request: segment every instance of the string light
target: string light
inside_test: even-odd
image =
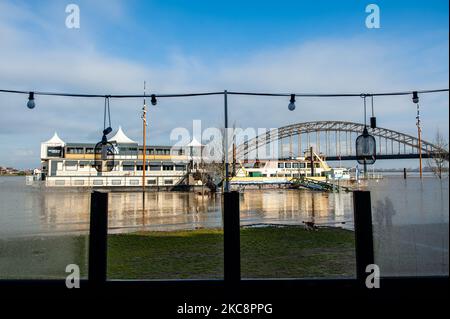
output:
[[[296,107],[295,102],[296,101],[295,98],[295,94],[291,94],[290,101],[289,106],[288,104],[288,109],[291,111],[295,110]]]
[[[417,104],[419,101],[418,93],[419,92],[415,91],[413,93],[412,101]]]
[[[153,94],[151,96],[151,103],[153,106],[157,105],[157,101],[156,96],[157,95]]]
[[[263,96],[276,96],[280,97],[285,96],[290,96],[291,100],[289,106],[289,110],[293,99],[295,104],[295,97],[311,97],[326,98],[347,97],[376,96],[400,96],[413,94],[413,102],[418,104],[419,100],[418,94],[434,93],[443,92],[449,92],[448,88],[444,89],[438,89],[414,91],[386,92],[374,93],[369,94],[365,93],[327,93],[323,94],[307,93],[298,93],[294,94],[282,93],[256,92],[249,92],[227,91],[227,95],[240,95]],[[0,89],[0,93],[28,94],[28,101],[27,106],[31,109],[35,107],[34,95],[51,96],[76,97],[95,98],[114,98],[118,99],[123,98],[142,98],[149,97],[149,95],[143,94],[129,95],[117,94],[113,95],[97,94],[68,93],[52,92],[34,92],[15,90]],[[187,97],[218,95],[225,95],[224,91],[217,92],[184,93],[180,94],[150,94],[152,105],[156,105],[158,97],[166,98]]]
[[[27,106],[29,109],[33,109],[35,106],[34,96],[34,92],[29,92],[28,103],[27,101]]]
[[[103,98],[107,97],[112,98],[141,98],[155,96],[155,98],[168,98],[212,95],[224,95],[224,91],[214,92],[187,93],[177,94],[154,94],[150,95],[140,94],[132,95],[114,94],[110,95],[102,94],[87,94],[77,93],[43,92],[34,91],[34,92],[14,90],[0,89],[0,93],[4,93],[27,94],[34,93],[34,95],[56,96],[75,97],[80,97],[95,98],[93,97]],[[438,89],[414,91],[384,92],[367,94],[369,93],[327,93],[323,94],[309,93],[295,93],[294,97],[331,97],[329,98],[338,97],[360,97],[364,95],[367,96],[393,96],[410,95],[415,93],[419,94],[445,92],[449,92],[448,88],[444,89]],[[227,91],[227,95],[244,95],[267,96],[291,96],[291,93],[278,93],[256,92],[249,92]]]

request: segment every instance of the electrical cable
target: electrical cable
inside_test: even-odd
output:
[[[30,91],[0,89],[1,93],[28,94],[32,92],[36,95],[45,96],[83,97],[90,98],[140,98],[151,97],[151,95],[143,94],[128,95],[120,94],[91,94],[73,93],[53,92]],[[414,91],[401,91],[397,92],[364,93],[333,93],[329,94],[305,93],[293,93],[297,97],[344,97],[393,96],[408,95],[413,94]],[[225,91],[214,92],[187,93],[175,94],[154,94],[155,97],[169,98],[202,96],[217,95],[224,95]],[[286,96],[287,97],[292,95],[292,93],[280,93],[258,92],[249,92],[227,91],[228,95],[266,96],[282,97]],[[448,92],[450,89],[432,89],[430,90],[416,90],[416,92],[422,94],[444,92]]]

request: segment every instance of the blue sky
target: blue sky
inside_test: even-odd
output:
[[[1,0],[0,5],[0,87],[10,89],[114,93],[120,92],[140,93],[145,79],[153,91],[159,93],[172,93],[229,89],[236,90],[286,92],[361,92],[438,88],[448,88],[448,34],[449,30],[448,1],[154,1],[17,1]],[[39,143],[49,138],[55,130],[67,141],[97,141],[101,122],[103,101],[38,97],[36,110],[27,111],[23,97],[0,94],[0,165],[30,167],[39,166]],[[358,99],[324,100],[302,99],[295,114],[286,112],[286,101],[278,99],[241,98],[233,97],[230,101],[231,121],[242,127],[276,127],[309,120],[337,120],[362,121],[361,103]],[[151,112],[150,143],[169,143],[168,136],[174,127],[192,127],[192,119],[201,119],[205,126],[220,126],[223,120],[220,97],[188,100],[163,100]],[[409,97],[401,98],[379,98],[375,104],[379,125],[415,135],[415,109]],[[448,137],[448,94],[421,97],[425,139],[432,140],[437,127]],[[112,101],[113,128],[121,125],[131,138],[140,139],[139,111],[142,101]],[[381,29],[365,28],[365,6],[375,2],[381,10]],[[65,7],[69,3],[79,4],[81,17],[81,29],[67,29]]]

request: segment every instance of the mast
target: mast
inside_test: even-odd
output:
[[[144,80],[144,96],[142,112],[143,130],[143,156],[142,167],[143,171],[142,176],[142,187],[143,193],[145,193],[146,169],[146,128],[147,124],[146,115],[146,102],[145,95],[146,83]]]
[[[419,107],[419,103],[417,103],[417,114],[416,118],[417,120],[416,124],[418,132],[418,138],[419,164],[419,171],[420,177],[421,179],[423,174],[422,169],[422,153],[421,136],[421,132]]]

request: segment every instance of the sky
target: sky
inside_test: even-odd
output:
[[[291,93],[356,93],[449,88],[449,3],[445,0],[411,1],[324,1],[202,1],[127,1],[111,0],[71,1],[19,1],[0,0],[0,89],[111,94],[141,94],[146,80],[148,93],[165,94],[216,91],[237,91]],[[36,97],[36,109],[26,109],[27,96],[0,93],[0,166],[30,168],[39,166],[40,143],[50,138],[56,130],[65,142],[98,142],[103,128],[103,99]],[[297,98],[297,108],[293,113],[287,110],[288,99],[229,96],[229,122],[238,127],[275,128],[294,123],[321,120],[338,120],[364,122],[361,98],[320,99],[314,98]],[[223,96],[184,99],[174,98],[160,99],[157,106],[150,106],[148,140],[149,144],[170,144],[169,134],[174,128],[184,127],[192,131],[192,120],[202,120],[202,128],[223,126]],[[376,98],[374,102],[378,125],[413,135],[418,132],[415,125],[416,107],[409,96]],[[449,132],[448,118],[449,102],[448,93],[419,96],[424,139],[432,142],[438,129],[448,138]],[[113,130],[120,125],[131,139],[140,141],[142,133],[140,114],[142,106],[142,99],[110,100]],[[365,22],[367,15],[365,8],[372,2],[380,7],[380,29],[367,29]],[[66,28],[66,6],[72,3],[78,5],[80,12],[80,28]],[[418,167],[417,161],[377,161],[379,167]]]

